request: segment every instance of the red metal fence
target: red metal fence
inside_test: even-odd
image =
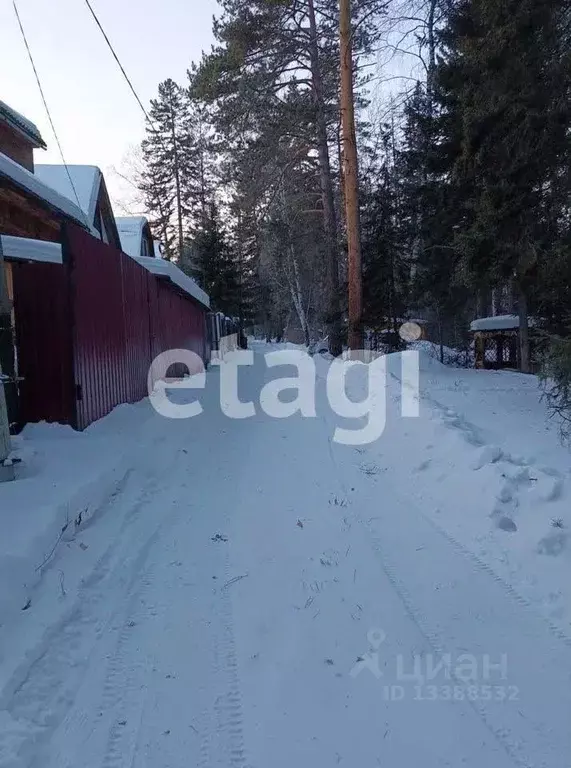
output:
[[[44,420],[52,422],[72,423],[75,406],[75,396],[73,374],[71,306],[70,302],[68,273],[65,267],[56,264],[16,262],[12,264],[16,325],[17,371],[22,380],[19,385],[19,396],[18,421],[22,424]]]
[[[205,309],[170,284],[164,283],[125,254],[92,237],[75,225],[68,225],[67,241],[72,260],[72,292],[75,322],[74,333],[75,382],[78,386],[77,427],[81,429],[106,414],[119,403],[139,401],[147,394],[147,374],[153,358],[161,352],[175,348],[190,349],[205,357]]]
[[[184,349],[193,351],[205,359],[206,351],[206,312],[197,310],[197,306],[191,303],[180,294],[172,290],[170,286],[159,281],[149,274],[149,298],[152,334],[151,342],[153,358],[161,352],[170,349]]]
[[[192,350],[205,359],[206,349],[206,309],[172,285],[155,276],[125,254],[93,237],[77,226],[68,224],[64,239],[64,264],[14,264],[14,292],[19,373],[24,379],[20,386],[20,419],[22,423],[44,420],[68,423],[81,429],[110,412],[117,404],[138,401],[147,395],[147,374],[153,358],[161,352],[176,348]]]

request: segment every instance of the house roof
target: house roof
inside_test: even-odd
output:
[[[184,273],[172,262],[157,256],[158,248],[158,241],[153,241],[154,245],[155,257],[141,257],[141,242],[144,229],[148,222],[147,218],[143,216],[136,217],[117,217],[115,220],[119,234],[123,251],[150,272],[158,277],[167,279],[208,309],[210,305],[209,296],[199,287],[195,281]]]
[[[35,197],[45,202],[53,209],[78,223],[83,227],[91,228],[90,224],[86,219],[85,213],[65,195],[50,186],[41,179],[5,155],[0,152],[0,177],[4,176],[12,181],[15,185],[31,194]]]
[[[130,256],[137,259],[141,254],[141,242],[145,225],[148,223],[146,217],[142,216],[136,217],[116,217],[115,220],[119,234],[122,250]]]
[[[29,140],[35,148],[41,148],[45,149],[46,145],[36,125],[4,102],[0,100],[0,119],[8,124],[19,133]]]
[[[3,255],[7,258],[22,261],[28,261],[58,264],[62,264],[62,245],[58,243],[5,235],[0,235],[0,244]]]
[[[210,309],[210,301],[209,297],[197,284],[193,279],[188,276],[172,262],[168,260],[151,257],[137,257],[135,260],[142,266],[150,272],[158,277],[166,278],[171,282],[176,285],[206,308]]]
[[[482,318],[479,318],[473,321],[470,326],[470,331],[514,330],[520,327],[519,315],[499,315]],[[530,327],[534,327],[535,323],[534,318],[529,318],[528,322]]]
[[[35,176],[47,185],[79,206],[86,215],[90,224],[94,221],[102,174],[98,167],[87,165],[60,165],[37,164],[35,168]]]

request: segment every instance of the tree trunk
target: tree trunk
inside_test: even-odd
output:
[[[524,288],[520,285],[519,290],[518,310],[519,320],[519,341],[520,363],[520,370],[525,373],[530,373],[531,369],[530,358],[529,326],[528,315],[527,296]]]
[[[335,211],[334,194],[329,151],[322,79],[321,73],[314,0],[308,0],[308,7],[310,34],[309,47],[314,101],[316,113],[317,143],[321,190],[323,203],[324,225],[327,253],[328,315],[327,320],[329,336],[329,351],[334,356],[339,356],[342,351],[339,298],[339,263],[337,217]]]
[[[202,117],[202,115],[199,115],[200,132],[199,137],[200,144],[199,151],[199,163],[200,185],[200,199],[202,223],[206,222],[208,212],[206,182],[205,159],[205,146],[204,127]]]
[[[309,329],[303,299],[297,256],[293,245],[290,245],[290,254],[293,277],[293,282],[288,278],[293,303],[299,320],[306,344],[309,347],[310,339]]]
[[[176,194],[177,218],[179,245],[179,258],[182,258],[183,246],[183,230],[182,207],[181,195],[180,174],[178,151],[178,142],[176,134],[174,110],[171,103],[171,129],[173,145],[174,159],[175,190]]]
[[[345,203],[348,249],[348,281],[349,333],[348,346],[353,351],[362,349],[362,280],[358,165],[354,108],[352,43],[351,34],[351,0],[340,0],[340,56],[341,78],[341,109],[343,132],[343,174],[345,189]]]
[[[427,22],[427,35],[429,56],[427,71],[427,91],[429,111],[430,118],[433,116],[434,90],[434,83],[436,71],[436,48],[435,25],[435,17],[437,0],[430,0]]]

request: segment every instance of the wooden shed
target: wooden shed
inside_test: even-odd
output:
[[[475,319],[471,324],[470,328],[474,342],[474,349],[475,367],[482,369],[511,369],[516,370],[520,369],[519,352],[519,333],[520,323],[518,315],[500,315]],[[530,335],[533,338],[534,319],[529,319]],[[532,353],[533,359],[533,343],[531,343]]]

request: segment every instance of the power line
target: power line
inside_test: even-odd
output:
[[[84,0],[105,41],[123,76],[127,83],[139,106],[145,117],[150,129],[162,142],[163,138],[158,130],[155,126],[146,109],[135,89],[113,46],[102,25],[90,1],[91,0]],[[159,195],[157,199],[161,220],[165,221],[163,206]]]
[[[91,225],[82,209],[77,191],[73,182],[67,163],[66,163],[62,147],[51,115],[47,102],[29,45],[15,0],[13,0],[13,7],[34,74],[50,125],[56,141],[62,161],[66,171],[69,181],[77,202],[78,207],[82,212],[89,228],[91,228]]]
[[[133,85],[111,43],[89,0],[85,0],[87,6],[91,14],[102,34],[113,56],[141,109],[147,120],[153,129],[152,122],[146,110]]]

